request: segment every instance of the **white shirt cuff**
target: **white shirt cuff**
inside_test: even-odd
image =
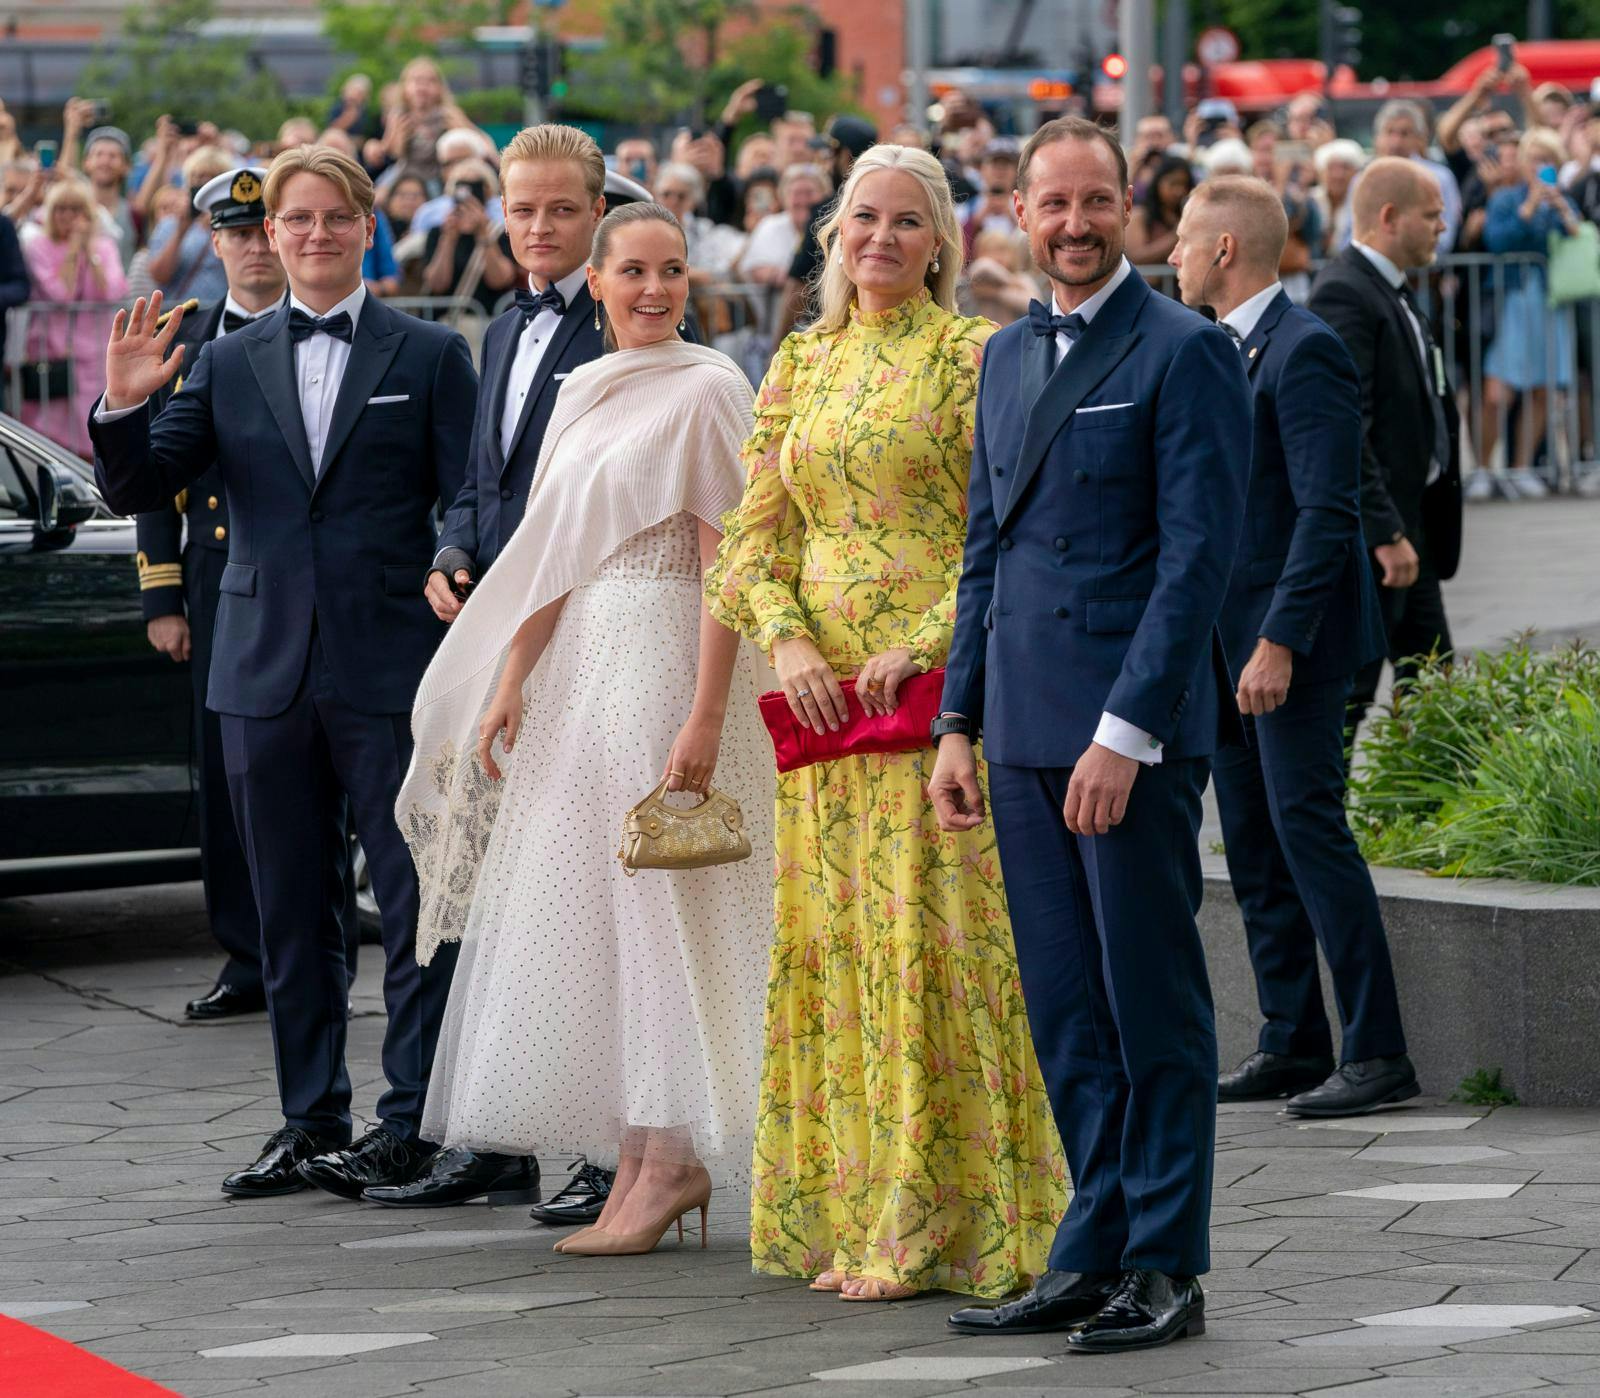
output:
[[[148,398],[126,408],[115,410],[108,410],[104,405],[103,394],[96,407],[93,420],[98,423],[107,423],[116,421],[142,409],[148,403]]]
[[[1163,744],[1143,730],[1108,712],[1103,712],[1095,733],[1093,741],[1110,750],[1145,765],[1156,765],[1162,761]]]

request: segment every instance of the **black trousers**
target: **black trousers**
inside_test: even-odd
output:
[[[1331,1033],[1323,1002],[1315,948],[1320,944],[1331,970],[1342,1031],[1341,1059],[1349,1062],[1405,1052],[1396,987],[1381,912],[1369,872],[1346,820],[1343,726],[1347,679],[1291,685],[1287,702],[1269,714],[1245,718],[1250,744],[1223,748],[1214,761],[1214,779],[1230,877],[1243,919],[1264,1022],[1258,1045],[1264,1052],[1300,1056],[1331,1055]]]
[[[367,715],[340,697],[318,638],[314,636],[301,686],[286,711],[268,718],[222,716],[222,734],[229,781],[262,921],[262,964],[285,1122],[336,1139],[349,1139],[351,1086],[345,1064],[348,980],[347,953],[339,913],[345,891],[346,795],[361,840],[382,918],[387,1024],[381,1053],[388,1089],[377,1101],[377,1116],[385,1128],[403,1140],[415,1141],[454,964],[456,943],[446,945],[427,968],[415,961],[415,936],[419,896],[414,866],[394,817],[394,805],[412,753],[408,714]]]
[[[219,715],[205,707],[216,613],[226,556],[223,551],[189,545],[183,559],[186,606],[191,636],[190,678],[193,685],[202,879],[210,929],[227,956],[217,982],[250,992],[262,989],[260,919],[228,786]],[[344,935],[349,979],[355,978],[360,934],[355,903],[354,870],[346,857],[345,888],[339,916]]]
[[[1381,586],[1382,570],[1374,558],[1372,565],[1389,641],[1387,658],[1394,665],[1397,684],[1415,674],[1417,667],[1413,658],[1437,650],[1441,655],[1454,649],[1444,608],[1440,580],[1424,543],[1419,551],[1419,575],[1413,586],[1401,590]],[[1349,700],[1346,730],[1352,736],[1375,698],[1384,662],[1380,658],[1357,673]]]

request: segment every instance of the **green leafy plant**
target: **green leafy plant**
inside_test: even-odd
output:
[[[1600,651],[1579,642],[1541,653],[1523,635],[1504,652],[1478,652],[1446,664],[1432,659],[1397,695],[1392,709],[1375,717],[1350,792],[1350,818],[1367,860],[1448,875],[1519,878],[1564,884],[1600,885]]]
[[[1516,1105],[1518,1101],[1515,1091],[1502,1083],[1502,1069],[1496,1068],[1478,1070],[1464,1078],[1448,1100],[1464,1104],[1484,1106],[1507,1106]]]
[[[224,129],[236,129],[255,140],[272,136],[290,109],[280,85],[270,72],[250,66],[245,48],[233,39],[207,37],[201,30],[216,10],[212,0],[154,0],[150,4],[126,10],[115,46],[98,51],[85,67],[78,90],[107,99],[114,122],[133,134],[151,131],[162,113],[181,120],[209,120]]]

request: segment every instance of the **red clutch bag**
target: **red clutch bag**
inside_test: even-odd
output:
[[[850,678],[840,682],[850,718],[839,730],[817,733],[794,715],[782,690],[765,693],[758,699],[760,711],[773,742],[778,772],[782,773],[843,756],[912,751],[931,746],[930,727],[939,710],[945,678],[945,669],[941,667],[910,677],[897,688],[897,708],[891,715],[866,714],[856,696],[856,681]]]

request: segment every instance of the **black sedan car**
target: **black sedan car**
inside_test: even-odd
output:
[[[149,645],[137,587],[135,523],[113,513],[99,496],[90,465],[10,417],[0,414],[0,897],[199,878],[198,818],[191,686],[186,669]],[[378,916],[359,847],[353,850],[362,931],[375,934]]]

